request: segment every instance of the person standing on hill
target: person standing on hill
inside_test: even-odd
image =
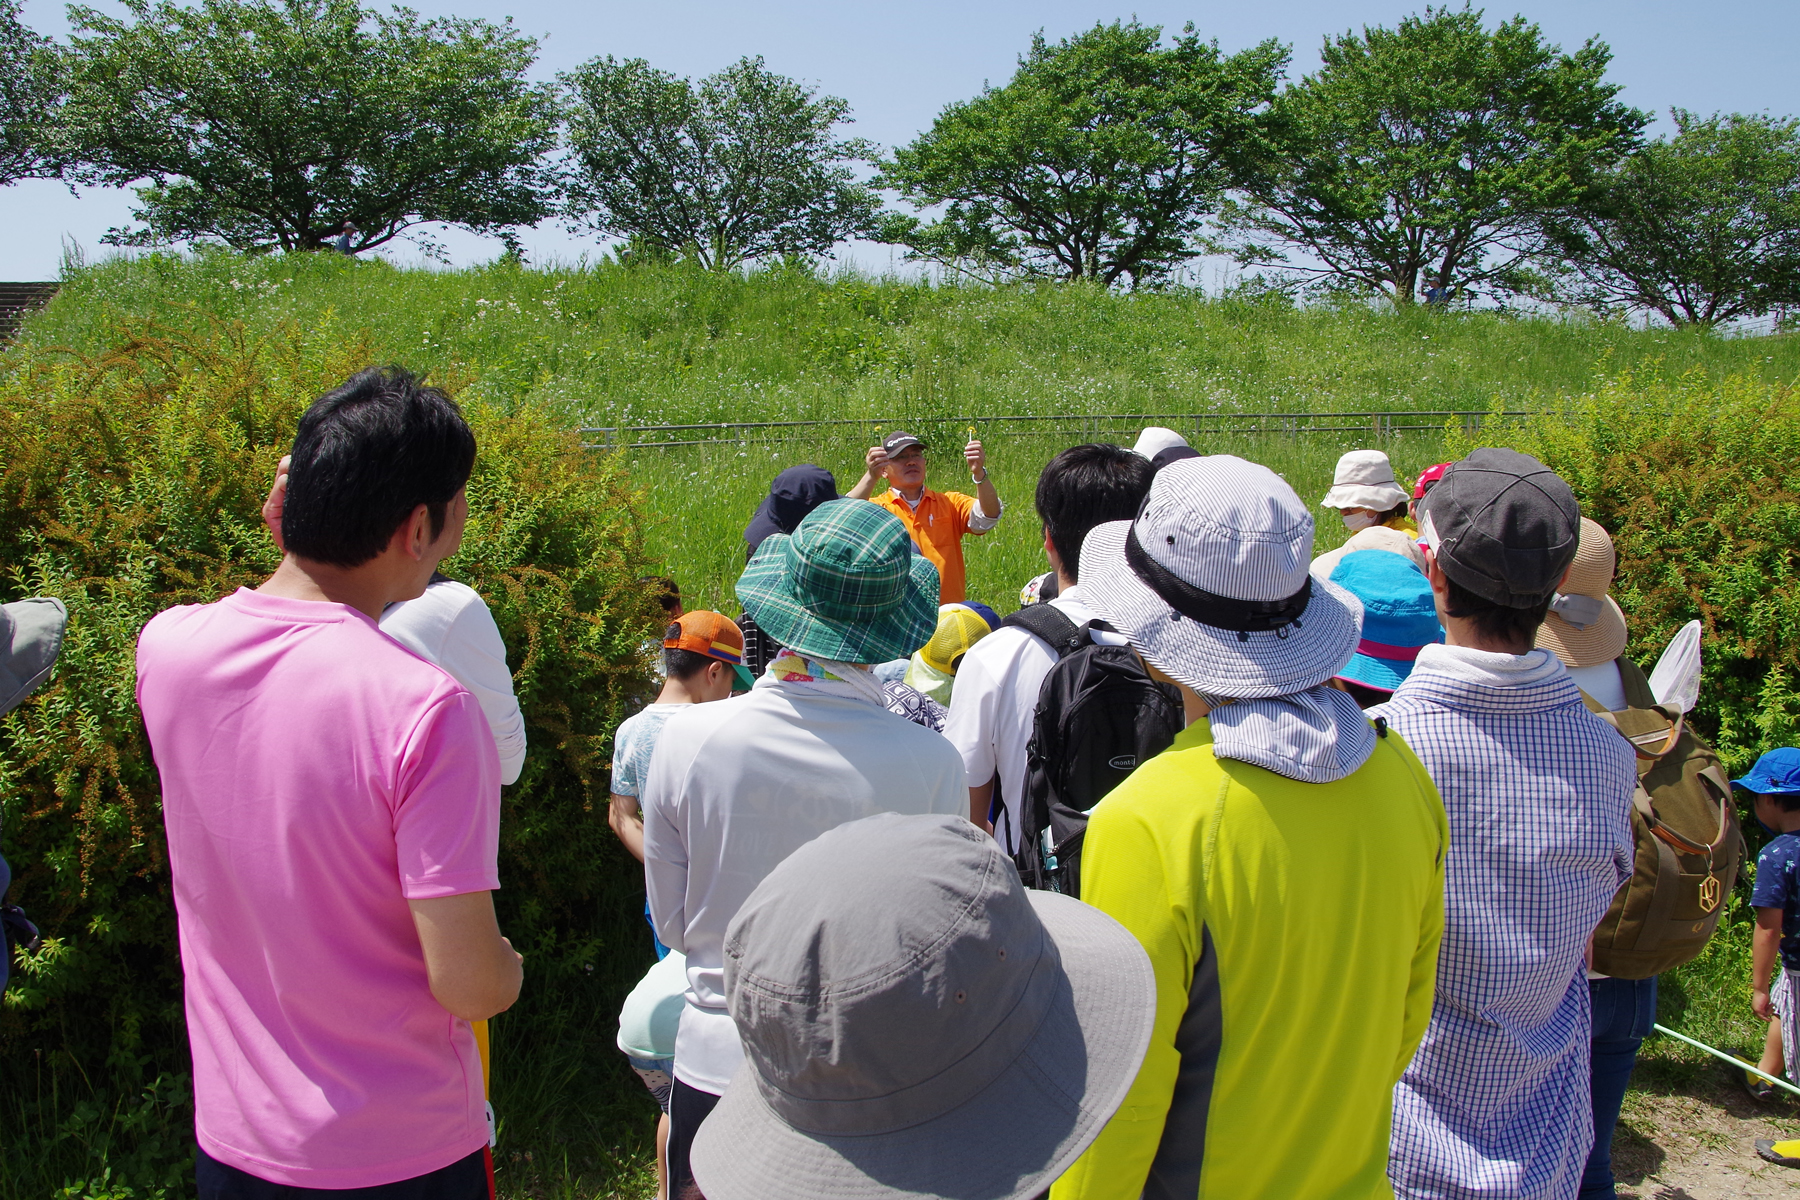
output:
[[[1001,627],[969,648],[960,666],[944,733],[961,754],[970,783],[970,819],[993,832],[1007,854],[1019,852],[1018,833],[1027,774],[1028,749],[1043,681],[1059,659],[1057,649],[1024,628],[1015,625]],[[1084,541],[1094,527],[1135,516],[1149,490],[1153,472],[1146,457],[1106,443],[1077,445],[1060,453],[1042,470],[1034,498],[1043,528],[1043,545],[1057,586],[1048,602],[1078,627],[1092,621],[1096,614],[1085,605],[1078,589],[1079,561]]]
[[[526,758],[527,740],[524,720],[507,663],[505,642],[485,601],[473,588],[435,572],[421,598],[389,604],[379,619],[382,631],[430,662],[442,667],[478,699],[493,735],[501,766],[501,784],[510,786],[519,779]],[[262,509],[263,521],[277,549],[285,552],[282,526],[291,457],[283,457],[278,464],[276,479]]]
[[[908,432],[895,431],[867,453],[865,475],[847,494],[849,498],[872,500],[899,518],[921,553],[939,570],[941,603],[962,603],[966,597],[965,566],[961,542],[964,535],[982,536],[996,526],[1004,509],[987,472],[983,444],[972,439],[962,451],[977,489],[976,495],[931,490],[927,486],[926,443]],[[878,480],[885,480],[889,487],[885,495],[875,496]]]
[[[452,400],[397,368],[370,368],[315,402],[299,420],[281,523],[286,555],[262,587],[157,614],[137,643],[138,700],[160,778],[194,1068],[197,1191],[202,1200],[248,1200],[319,1188],[367,1196],[481,1200],[489,1195],[483,1075],[472,1025],[510,1007],[521,989],[522,960],[498,930],[491,893],[497,888],[500,759],[478,700],[448,673],[381,632],[377,621],[388,604],[417,598],[462,539],[476,439]]]
[[[1419,529],[1408,515],[1408,494],[1398,483],[1388,456],[1380,450],[1352,450],[1341,456],[1335,468],[1333,486],[1321,500],[1321,506],[1339,510],[1344,526],[1353,533],[1376,526],[1392,528],[1416,537]]]
[[[736,584],[736,596],[762,629],[785,649],[745,696],[686,707],[668,717],[640,793],[646,882],[656,931],[664,944],[686,956],[689,987],[676,1038],[668,1149],[670,1194],[679,1198],[690,1183],[689,1152],[695,1133],[737,1072],[745,1054],[725,998],[726,928],[762,879],[797,848],[843,823],[881,812],[963,814],[968,800],[960,756],[941,735],[887,711],[888,699],[868,666],[908,654],[931,637],[938,609],[936,570],[910,548],[904,527],[890,512],[857,500],[822,503],[789,534],[770,534]]]
[[[807,462],[783,470],[772,481],[768,492],[744,530],[747,547],[746,562],[754,558],[764,539],[773,533],[791,534],[802,519],[820,504],[840,498],[834,476],[822,467]],[[747,614],[743,614],[738,621],[744,640],[743,664],[753,677],[762,675],[779,650]]]
[[[1597,522],[1582,516],[1576,555],[1536,636],[1536,645],[1557,655],[1592,711],[1620,712],[1632,707],[1654,707],[1656,700],[1641,669],[1624,656],[1629,633],[1624,613],[1609,593],[1618,560],[1611,536]],[[1587,972],[1591,1014],[1590,1088],[1595,1138],[1584,1171],[1579,1200],[1613,1200],[1616,1194],[1610,1149],[1617,1121],[1641,1043],[1650,1034],[1656,1018],[1657,978],[1631,979],[1609,977],[1590,968]]]
[[[1301,500],[1272,470],[1229,455],[1173,463],[1157,474],[1137,518],[1100,525],[1087,535],[1080,557],[1080,596],[1094,612],[1124,634],[1154,675],[1178,686],[1188,724],[1168,749],[1139,766],[1093,808],[1081,862],[1080,898],[1127,926],[1150,956],[1157,986],[1151,1045],[1128,1096],[1097,1141],[1052,1189],[1051,1200],[1346,1200],[1385,1197],[1391,1092],[1430,1018],[1448,834],[1444,809],[1426,772],[1398,735],[1371,726],[1349,695],[1328,685],[1359,644],[1360,607],[1350,592],[1308,575],[1314,524]]]
[[[1427,572],[1446,642],[1425,646],[1387,704],[1368,709],[1407,739],[1434,780],[1450,817],[1451,841],[1445,887],[1445,928],[1431,1025],[1395,1090],[1390,1178],[1407,1200],[1573,1200],[1579,1189],[1594,1135],[1590,1090],[1591,1009],[1585,957],[1590,938],[1633,868],[1635,847],[1629,816],[1638,778],[1632,746],[1586,707],[1576,684],[1552,650],[1533,646],[1542,622],[1577,556],[1580,512],[1570,486],[1536,459],[1510,449],[1479,449],[1450,468],[1424,502]]]

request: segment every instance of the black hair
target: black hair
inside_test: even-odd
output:
[[[1553,596],[1530,608],[1516,608],[1497,604],[1465,588],[1446,574],[1447,593],[1444,611],[1451,617],[1473,620],[1479,633],[1487,639],[1509,642],[1524,641],[1528,646],[1535,643],[1537,631],[1545,619]]]
[[[1365,709],[1393,700],[1392,692],[1365,685],[1357,681],[1339,676],[1335,682],[1341,685],[1342,689],[1354,699],[1360,708]]]
[[[638,580],[652,589],[657,595],[658,603],[672,619],[681,614],[681,592],[678,582],[671,578],[652,576],[643,576]]]
[[[423,385],[413,374],[399,367],[367,368],[312,403],[300,420],[294,442],[282,526],[285,547],[300,558],[351,568],[376,558],[419,505],[426,505],[433,539],[442,533],[448,504],[467,483],[476,454],[476,439],[455,403],[441,390]]]
[[[1385,525],[1396,519],[1405,518],[1408,514],[1408,501],[1402,500],[1398,505],[1384,512],[1378,513],[1377,522]]]
[[[669,677],[678,680],[686,680],[705,670],[709,664],[724,661],[695,651],[666,647],[663,650],[665,670]]]
[[[1087,534],[1099,524],[1135,518],[1149,490],[1154,472],[1148,458],[1115,445],[1092,443],[1070,447],[1053,458],[1040,475],[1035,496],[1036,509],[1062,564],[1062,570],[1073,580],[1078,579],[1079,556]]]
[[[1800,793],[1760,793],[1775,803],[1784,812],[1793,812],[1800,811]]]

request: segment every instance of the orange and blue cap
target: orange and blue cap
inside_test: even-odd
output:
[[[720,613],[708,610],[688,610],[666,628],[663,648],[685,650],[732,664],[740,682],[746,689],[754,684],[754,677],[743,664],[744,642],[742,631],[734,621]]]

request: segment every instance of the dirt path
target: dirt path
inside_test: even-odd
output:
[[[1649,1088],[1628,1094],[1612,1152],[1620,1200],[1756,1200],[1800,1197],[1800,1171],[1766,1163],[1755,1156],[1754,1141],[1800,1136],[1800,1103],[1780,1101],[1760,1106],[1730,1082],[1720,1069],[1676,1087],[1651,1082]]]

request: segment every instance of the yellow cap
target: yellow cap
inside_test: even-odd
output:
[[[971,608],[958,604],[941,606],[936,631],[920,652],[921,659],[928,665],[945,674],[954,674],[967,650],[992,631],[986,621]]]

